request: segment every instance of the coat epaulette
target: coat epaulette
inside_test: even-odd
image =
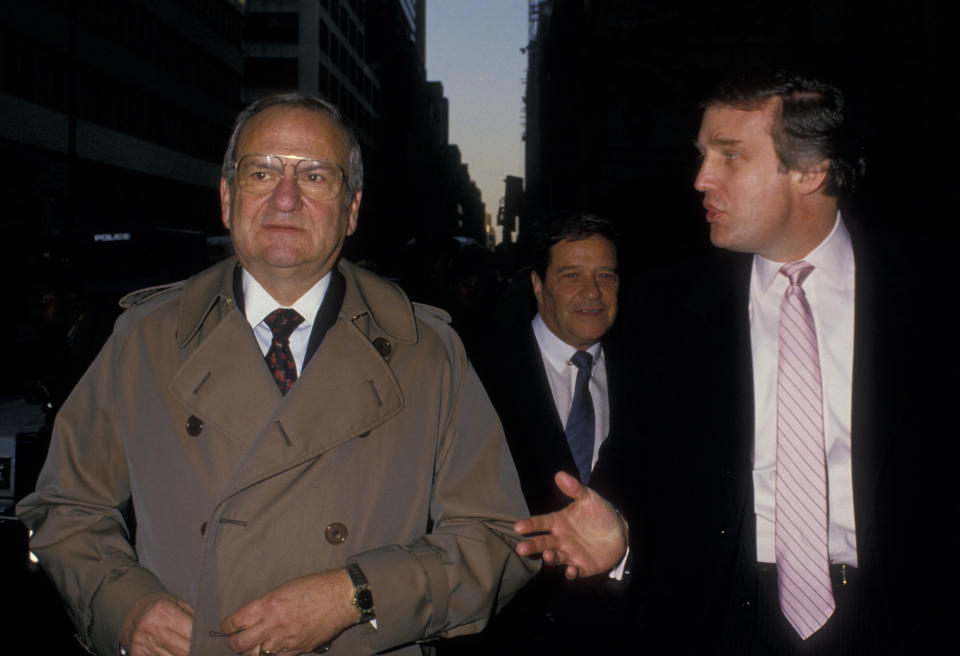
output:
[[[424,314],[428,316],[439,320],[447,324],[451,323],[452,319],[449,313],[441,308],[417,302],[412,303],[417,314]]]
[[[156,296],[173,291],[181,289],[184,285],[184,281],[177,282],[153,286],[141,289],[128,293],[119,300],[120,307],[124,309],[128,309],[144,302]]]

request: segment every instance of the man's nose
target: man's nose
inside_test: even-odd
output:
[[[283,175],[277,186],[272,193],[271,202],[274,208],[280,211],[289,212],[299,209],[302,204],[301,192],[293,171],[291,166],[289,174],[285,170]]]
[[[715,184],[712,166],[705,157],[701,164],[694,182],[694,186],[697,191],[704,192],[714,188]]]
[[[599,298],[601,294],[598,281],[595,277],[589,277],[584,283],[580,291],[580,295],[584,298],[592,299]]]

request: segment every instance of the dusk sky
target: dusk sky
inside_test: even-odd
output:
[[[458,145],[472,177],[481,190],[487,212],[495,219],[500,200],[504,192],[503,179],[507,174],[523,176],[523,103],[526,56],[519,51],[527,45],[527,0],[428,0],[426,22],[426,66],[428,80],[443,82],[445,96],[449,99],[449,120],[450,142]]]

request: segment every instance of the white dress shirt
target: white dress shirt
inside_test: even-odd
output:
[[[330,283],[331,276],[329,272],[312,287],[291,306],[285,306],[276,301],[251,274],[244,269],[242,273],[242,282],[244,297],[244,307],[246,318],[253,330],[264,357],[269,349],[274,335],[264,319],[275,310],[281,308],[293,308],[305,319],[289,337],[290,348],[296,364],[298,375],[302,372],[306,352],[314,321]]]
[[[572,405],[578,369],[570,360],[577,349],[565,343],[552,333],[538,313],[532,321],[532,328],[545,366],[545,370],[555,406],[565,429]],[[609,432],[609,400],[604,352],[599,342],[586,349],[593,357],[593,363],[589,388],[595,416],[595,438],[590,471],[596,466],[600,449]],[[628,547],[622,560],[608,575],[611,579],[622,580],[630,552]]]
[[[824,437],[828,483],[829,549],[831,562],[857,566],[851,451],[852,375],[853,370],[855,263],[849,234],[838,213],[834,228],[825,240],[803,259],[815,267],[802,285],[815,321],[823,387]],[[754,497],[757,526],[757,558],[759,562],[775,562],[775,516],[777,425],[777,376],[780,305],[789,282],[779,271],[783,264],[754,255],[750,292],[750,323],[754,381],[755,437],[753,460]]]
[[[565,430],[573,399],[578,369],[570,360],[577,349],[565,343],[550,331],[538,313],[532,321],[533,330],[543,360],[554,403]],[[590,470],[596,465],[600,448],[609,431],[609,402],[605,362],[602,348],[599,342],[587,349],[593,358],[589,388],[594,409],[595,419],[594,446]]]

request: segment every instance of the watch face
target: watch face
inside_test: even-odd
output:
[[[357,606],[363,611],[370,611],[374,606],[372,593],[369,589],[357,591],[356,600]]]

